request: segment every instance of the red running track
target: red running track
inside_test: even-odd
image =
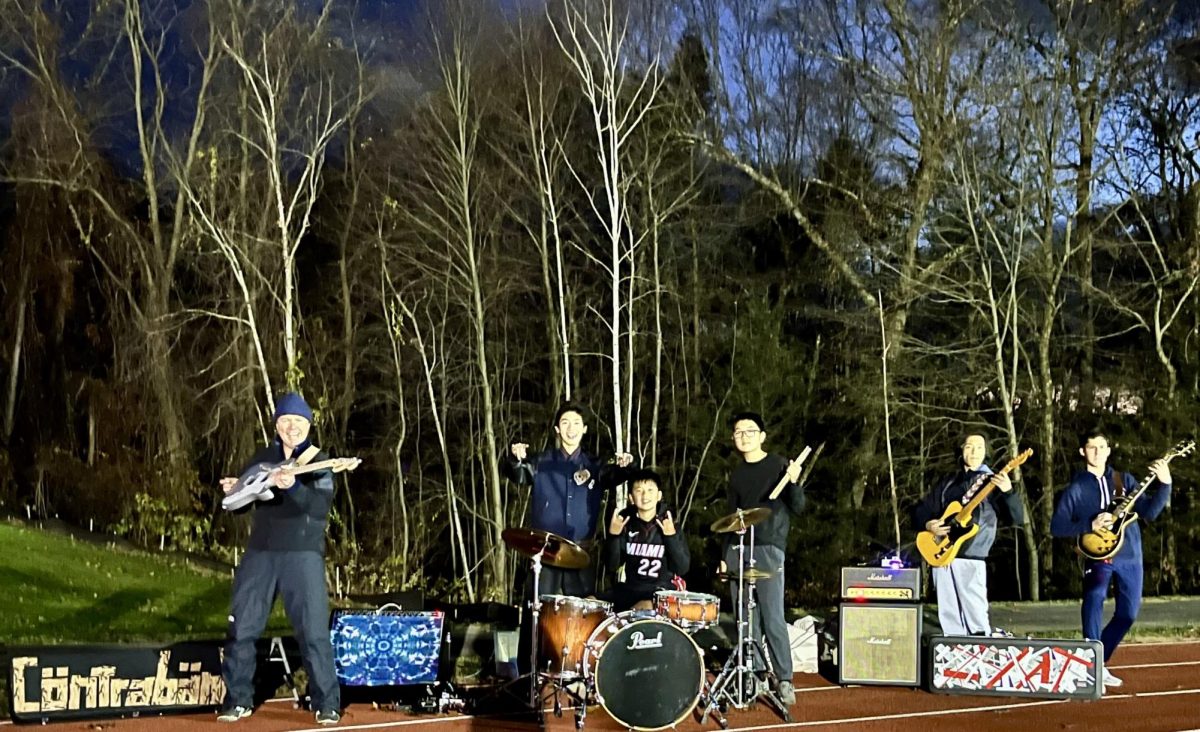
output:
[[[1070,701],[984,696],[949,696],[908,688],[886,687],[840,687],[815,674],[796,674],[797,704],[791,708],[792,722],[788,724],[761,703],[745,711],[729,710],[728,719],[730,730],[790,730],[896,732],[988,732],[992,730],[1090,730],[1108,728],[1122,732],[1176,732],[1200,729],[1200,642],[1123,644],[1108,666],[1126,682],[1097,701]],[[89,732],[195,732],[199,730],[239,732],[330,732],[334,730],[378,730],[384,732],[459,732],[463,730],[539,730],[536,721],[500,716],[487,717],[462,714],[416,715],[375,709],[364,703],[349,706],[338,728],[316,727],[311,713],[294,709],[289,701],[265,703],[249,718],[231,725],[216,722],[215,714],[148,717],[130,719],[53,723],[55,730]],[[600,707],[590,707],[584,729],[607,732],[623,729]],[[561,719],[547,713],[544,729],[574,730],[573,714],[567,710]],[[712,718],[703,726],[693,716],[678,724],[681,731],[719,730]]]

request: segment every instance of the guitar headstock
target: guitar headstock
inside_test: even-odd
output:
[[[1033,454],[1033,448],[1028,448],[1023,451],[1007,462],[1002,471],[1002,472],[1006,473],[1026,462]]]
[[[1181,441],[1169,450],[1163,457],[1164,460],[1170,460],[1179,457],[1183,457],[1188,455],[1196,449],[1196,441],[1190,438]]]
[[[361,465],[362,461],[359,457],[351,457],[349,458],[335,458],[331,470],[336,473],[346,471],[352,471]]]

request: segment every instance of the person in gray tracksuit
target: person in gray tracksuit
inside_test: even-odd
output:
[[[1004,513],[1013,525],[1024,525],[1023,503],[1005,474],[994,478],[999,492],[993,491],[975,510],[973,520],[979,527],[978,533],[961,545],[955,558],[946,566],[932,568],[932,575],[936,590],[939,620],[944,635],[991,635],[987,590],[986,558],[996,538],[999,514]],[[957,501],[965,506],[977,491],[984,489],[993,472],[984,462],[987,450],[986,438],[978,432],[966,434],[960,444],[960,468],[942,478],[914,510],[914,522],[916,526],[932,533],[940,539],[950,531],[942,517],[951,503]]]

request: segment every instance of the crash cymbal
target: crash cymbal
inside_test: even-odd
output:
[[[580,569],[589,565],[591,560],[586,551],[579,545],[563,537],[546,531],[522,528],[507,528],[502,533],[503,540],[511,548],[525,556],[532,557],[541,552],[542,562],[551,566],[568,569]]]
[[[732,514],[719,518],[710,525],[711,530],[717,533],[722,533],[734,531],[741,531],[748,527],[756,525],[767,519],[771,513],[771,509],[767,507],[759,507],[750,509],[740,509]]]
[[[743,577],[745,581],[751,582],[768,579],[772,577],[774,573],[756,569],[757,568],[750,568],[745,571]],[[737,581],[738,576],[736,572],[718,572],[716,575],[717,579],[723,581]]]

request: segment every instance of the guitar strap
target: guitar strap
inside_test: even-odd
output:
[[[962,498],[964,504],[968,503],[983,486],[987,480],[993,477],[995,473],[989,472],[983,472],[975,481],[968,491],[965,492]]]
[[[310,445],[297,459],[295,464],[298,466],[303,466],[307,464],[319,454],[320,450],[316,445]]]

